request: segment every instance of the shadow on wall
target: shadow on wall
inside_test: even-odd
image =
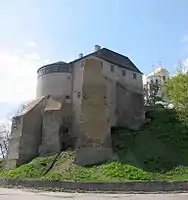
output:
[[[151,172],[166,172],[177,166],[181,165],[186,166],[188,165],[188,126],[178,119],[177,113],[172,110],[161,110],[153,112],[152,120],[142,126],[140,130],[136,131],[125,128],[124,127],[120,128],[112,127],[112,137],[113,149],[118,154],[120,162],[131,164],[135,166]]]
[[[117,83],[117,126],[123,126],[125,125],[129,127],[135,127],[135,128],[139,127],[143,123],[145,119],[144,110],[144,100],[143,95],[142,93],[138,93],[132,90],[127,86],[125,86],[119,83]]]
[[[76,143],[73,137],[71,137],[70,126],[62,125],[59,132],[60,137],[61,151],[71,150],[75,149]]]

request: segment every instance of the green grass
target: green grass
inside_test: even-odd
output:
[[[52,162],[56,155],[52,155],[54,156],[39,157],[35,159],[29,163],[21,166],[12,170],[5,171],[1,171],[0,174],[1,177],[13,178],[14,179],[36,178],[40,178],[45,172],[48,168],[49,166]]]
[[[164,173],[160,172],[149,172],[143,169],[134,166],[129,164],[122,163],[118,161],[111,162],[96,166],[84,167],[79,166],[74,164],[74,152],[63,152],[57,162],[51,171],[44,176],[43,175],[46,169],[41,163],[43,159],[44,159],[46,163],[46,158],[37,158],[31,162],[13,170],[7,171],[1,173],[1,177],[16,179],[32,179],[55,180],[61,180],[84,181],[102,181],[100,182],[109,181],[117,182],[115,181],[137,180],[183,180],[188,179],[188,168],[183,166],[175,167],[169,171]],[[48,158],[51,162],[52,157]]]
[[[115,181],[138,180],[184,180],[188,179],[188,169],[187,165],[188,161],[188,129],[186,125],[178,119],[174,111],[163,111],[156,111],[153,120],[142,127],[137,131],[133,131],[126,129],[115,129],[115,134],[113,134],[113,146],[119,157],[118,161],[115,161],[87,167],[82,167],[74,164],[75,152],[62,152],[52,169],[46,174],[45,173],[51,163],[56,156],[54,155],[42,158],[36,158],[31,162],[15,169],[8,171],[2,171],[0,174],[1,177],[11,178],[28,179],[66,180],[79,181]]]

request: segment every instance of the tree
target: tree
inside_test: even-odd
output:
[[[6,120],[9,122],[5,123],[1,123],[0,126],[0,153],[3,158],[5,158],[8,153],[8,146],[10,137],[11,129],[11,123],[9,123],[12,119],[13,116],[17,115],[25,109],[26,105],[27,104],[22,104],[24,105],[20,105],[16,111],[15,110],[14,115],[10,114],[12,115]]]
[[[159,96],[158,95],[159,89],[159,85],[157,84],[152,83],[148,83],[144,85],[144,95],[145,105],[150,106],[154,106],[156,101],[159,100],[161,100]]]
[[[3,124],[0,124],[0,152],[3,158],[5,158],[6,154],[7,156],[8,150],[8,145],[10,134],[10,127],[7,123],[7,125]]]
[[[186,74],[188,71],[188,66],[187,59],[184,60],[179,62],[179,64],[177,66],[177,74]]]
[[[182,117],[187,120],[188,118],[188,74],[182,73],[180,73],[172,77],[165,82],[163,87],[163,91],[170,100],[172,100],[176,110],[180,112],[178,113],[181,113],[181,117]]]

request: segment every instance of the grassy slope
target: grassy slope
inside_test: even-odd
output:
[[[43,158],[36,158],[30,163],[13,170],[2,172],[0,175],[4,177],[17,178],[35,178],[79,181],[77,180],[106,181],[140,180],[157,179],[188,179],[188,167],[186,167],[188,160],[188,128],[178,120],[173,112],[169,111],[165,111],[161,112],[156,112],[154,120],[148,124],[143,126],[139,131],[132,133],[131,131],[125,130],[116,130],[114,147],[119,155],[119,161],[116,161],[96,166],[85,167],[81,167],[74,164],[74,160],[75,152],[63,152],[54,166],[46,175],[43,175],[56,155]]]

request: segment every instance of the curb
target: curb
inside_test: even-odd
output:
[[[179,192],[181,191],[184,192],[188,191],[188,180],[182,181],[139,181],[117,182],[84,182],[61,181],[49,180],[50,181],[44,180],[24,180],[4,179],[0,179],[0,187],[21,187],[35,189],[42,189],[49,190],[47,189],[64,190],[72,190],[89,191],[118,192]]]

